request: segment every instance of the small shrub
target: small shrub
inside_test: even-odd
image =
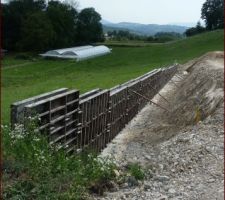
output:
[[[144,170],[141,168],[141,166],[135,163],[136,164],[132,164],[128,165],[128,171],[131,175],[132,176],[136,178],[138,180],[143,180],[145,176]]]

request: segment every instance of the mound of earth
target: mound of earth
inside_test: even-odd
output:
[[[224,54],[221,52],[212,52],[214,53],[209,53],[185,65],[179,68],[189,75],[183,80],[181,82],[173,97],[172,102],[173,107],[171,109],[171,113],[167,116],[171,124],[185,125],[189,124],[193,124],[203,120],[214,112],[217,107],[223,100],[224,90],[223,92],[224,84],[223,78],[224,74],[223,72],[224,66]]]
[[[115,192],[106,192],[104,197],[92,197],[92,199],[134,199],[157,200],[175,199],[186,200],[201,200],[224,199],[224,132],[223,128],[224,120],[223,116],[224,112],[223,100],[224,88],[224,52],[210,52],[199,58],[179,66],[178,72],[153,100],[160,105],[167,108],[168,112],[150,104],[145,107],[108,146],[102,153],[101,156],[106,156],[113,157],[122,170],[130,163],[137,163],[143,167],[146,171],[146,178],[143,182],[138,181],[138,186],[131,186],[126,182],[119,186]]]

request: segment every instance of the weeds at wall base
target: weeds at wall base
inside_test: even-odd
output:
[[[17,126],[13,131],[8,126],[2,127],[3,133],[3,183],[4,187],[3,194],[4,199],[85,199],[89,192],[96,192],[90,189],[95,185],[102,185],[115,178],[114,170],[116,167],[112,160],[105,158],[98,158],[96,154],[86,152],[82,154],[68,157],[62,150],[57,151],[57,147],[50,146],[47,141],[47,138],[39,134],[33,132],[32,128],[26,130],[21,126]]]
[[[106,158],[98,157],[97,153],[87,150],[79,154],[68,156],[63,150],[59,150],[57,145],[51,146],[48,142],[47,137],[34,131],[36,128],[36,119],[27,123],[26,129],[21,125],[16,125],[13,129],[6,125],[2,126],[3,140],[3,199],[41,199],[87,199],[91,192],[102,196],[104,192],[112,187],[112,182],[118,182],[118,180],[124,180],[127,175],[133,176],[138,180],[142,180],[144,177],[144,173],[139,165],[131,165],[127,171],[121,173],[119,177],[114,172],[119,170],[112,158]]]

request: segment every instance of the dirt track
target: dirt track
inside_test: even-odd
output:
[[[151,200],[182,199],[199,200],[224,199],[223,193],[224,193],[223,187],[224,181],[223,174],[224,168],[223,164],[224,134],[223,126],[224,120],[223,115],[224,111],[223,107],[224,91],[224,56],[223,52],[211,52],[184,65],[179,66],[178,76],[174,76],[172,80],[160,92],[169,102],[169,103],[158,95],[152,100],[168,108],[169,113],[153,105],[147,105],[138,115],[113,141],[103,152],[101,156],[110,156],[114,157],[118,165],[122,168],[129,163],[138,163],[147,170],[149,175],[144,182],[135,187],[130,187],[126,183],[118,188],[118,190],[112,193],[108,192],[105,197],[97,197],[94,199],[142,199]]]

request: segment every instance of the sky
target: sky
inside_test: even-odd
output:
[[[88,7],[94,7],[97,12],[101,15],[102,19],[107,20],[114,23],[123,22],[131,22],[147,24],[172,24],[179,23],[183,24],[192,22],[196,24],[200,19],[201,14],[201,10],[203,3],[207,0],[77,0],[78,4],[78,9],[82,9]]]

